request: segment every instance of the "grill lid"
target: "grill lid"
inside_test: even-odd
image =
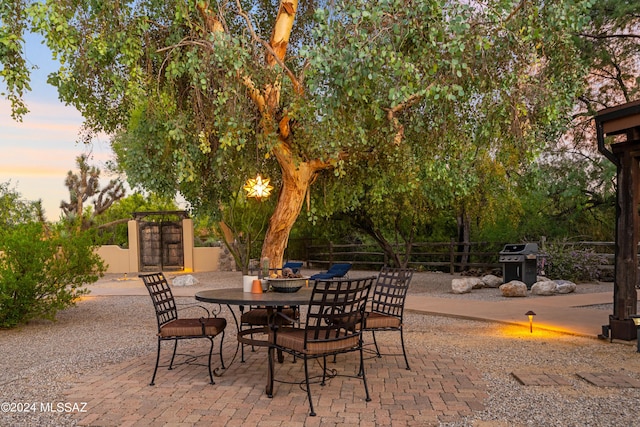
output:
[[[538,247],[537,243],[525,243],[523,244],[507,244],[499,254],[502,255],[523,255],[534,254],[538,252]]]

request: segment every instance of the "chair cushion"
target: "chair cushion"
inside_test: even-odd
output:
[[[315,274],[310,277],[311,280],[323,280],[335,278],[340,278],[346,275],[351,268],[351,264],[346,263],[344,264],[333,264],[327,271],[323,273],[319,273]]]
[[[268,310],[265,308],[255,308],[257,309],[252,309],[241,315],[241,324],[263,326],[269,324],[268,319]],[[297,311],[292,308],[286,308],[282,310],[283,314],[290,318],[295,319],[297,318]],[[279,316],[274,317],[279,324],[289,324],[290,322]]]
[[[305,329],[297,328],[281,328],[276,335],[276,345],[285,348],[291,349],[299,353],[313,355],[329,353],[357,348],[359,345],[359,336],[357,335],[335,341],[308,342],[306,351],[304,348],[305,334]],[[312,339],[313,331],[308,331],[309,339]],[[273,342],[273,331],[270,334],[270,341]]]
[[[163,338],[170,337],[185,337],[208,336],[216,336],[226,328],[226,319],[222,318],[210,318],[202,319],[205,326],[205,333],[203,334],[201,319],[189,318],[183,319],[176,319],[164,325],[160,328],[159,336]]]
[[[310,280],[319,280],[330,279],[334,277],[334,275],[330,273],[318,273],[311,276],[310,275]]]
[[[367,312],[365,315],[365,329],[374,329],[395,328],[399,328],[401,325],[400,318],[375,312]]]
[[[303,264],[303,262],[287,262],[283,265],[282,269],[289,268],[291,269],[293,273],[298,273],[301,268],[302,268]]]

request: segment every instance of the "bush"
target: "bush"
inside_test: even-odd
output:
[[[602,254],[598,254],[591,249],[580,249],[569,243],[565,242],[551,243],[547,248],[546,270],[549,277],[553,279],[559,279],[568,280],[576,282],[584,282],[598,280],[601,278],[602,274],[601,266],[606,265],[607,261],[606,257]]]
[[[48,231],[42,223],[31,221],[0,230],[0,309],[0,327],[12,327],[36,318],[54,319],[57,311],[72,306],[79,297],[89,291],[80,288],[85,284],[95,282],[106,271],[102,261],[94,251],[93,233],[66,230]]]

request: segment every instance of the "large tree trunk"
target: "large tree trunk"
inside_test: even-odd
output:
[[[262,250],[262,256],[269,258],[271,268],[280,268],[283,263],[284,251],[287,245],[290,232],[301,211],[305,196],[316,170],[307,163],[301,163],[296,165],[288,160],[287,162],[280,162],[283,182],[276,207],[269,221]]]
[[[276,207],[269,221],[262,250],[262,257],[269,257],[271,268],[280,268],[283,263],[284,251],[287,245],[290,232],[301,211],[307,191],[317,172],[322,169],[329,167],[329,163],[313,160],[306,162],[296,159],[290,144],[293,137],[290,127],[290,119],[286,113],[278,122],[278,130],[279,144],[274,148],[273,152],[281,168],[283,182]],[[283,61],[285,57],[298,5],[298,0],[281,0],[273,31],[269,44],[271,51],[266,54],[267,67],[273,67],[282,66],[284,72],[289,78],[298,94],[302,93],[301,84],[293,74],[286,68]],[[272,84],[266,86],[260,96],[251,95],[262,112],[264,124],[270,123],[270,118],[275,117],[277,111],[281,109],[280,100],[281,85],[279,79]],[[265,133],[272,131],[266,126]]]
[[[281,267],[290,232],[301,210],[308,189],[316,173],[320,170],[330,167],[330,163],[318,160],[302,161],[291,151],[292,133],[290,127],[290,118],[281,104],[281,75],[275,81],[260,88],[255,85],[250,75],[241,75],[241,80],[248,90],[249,95],[262,115],[262,132],[267,136],[275,133],[273,126],[279,111],[284,111],[283,115],[277,122],[278,143],[272,151],[281,168],[283,183],[276,208],[269,221],[262,250],[262,257],[269,257],[271,269]],[[302,95],[302,84],[286,66],[284,61],[298,5],[298,0],[281,0],[270,40],[265,53],[266,67],[270,68],[281,67],[284,75],[290,79],[296,93]],[[240,14],[250,23],[248,15],[240,9]],[[249,30],[255,39],[259,39],[249,24]],[[208,17],[209,11],[202,9],[204,15]]]

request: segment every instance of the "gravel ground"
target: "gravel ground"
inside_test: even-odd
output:
[[[539,331],[527,336],[510,333],[510,327],[492,323],[413,314],[406,316],[406,338],[409,353],[426,349],[469,362],[482,371],[490,393],[484,410],[448,426],[498,427],[505,426],[630,426],[638,424],[637,405],[640,398],[640,389],[596,387],[577,377],[576,373],[599,372],[623,374],[640,381],[640,356],[635,353],[635,343],[610,343],[606,341]],[[36,321],[15,329],[0,331],[0,353],[3,359],[0,374],[0,402],[63,402],[64,393],[84,372],[93,372],[102,365],[120,362],[136,356],[148,354],[155,349],[155,337],[148,332],[156,327],[147,296],[88,297],[75,307],[59,312],[56,322]],[[416,273],[410,293],[423,294],[465,300],[502,298],[497,289],[476,290],[470,294],[458,295],[450,294],[451,274]],[[515,371],[543,372],[560,375],[571,382],[571,386],[521,386],[510,374]],[[223,287],[240,273],[193,274],[210,287]],[[33,425],[50,426],[71,426],[75,423],[61,414],[43,413]],[[612,283],[579,284],[576,293],[611,291]],[[0,426],[23,426],[21,414],[0,412]],[[189,296],[180,300],[193,301]],[[114,280],[113,275],[102,280]],[[119,333],[125,327],[127,334]]]

